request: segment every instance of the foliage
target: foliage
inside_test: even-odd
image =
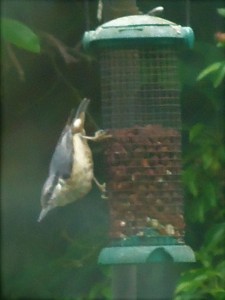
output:
[[[217,10],[218,14],[219,14],[224,17],[225,17],[225,8],[220,8],[218,9]]]
[[[81,201],[55,211],[40,225],[36,221],[40,208],[40,192],[48,171],[49,161],[60,132],[71,108],[76,106],[81,97],[90,97],[92,101],[89,111],[96,123],[101,127],[100,97],[97,64],[91,57],[82,51],[81,39],[85,30],[95,29],[99,24],[96,19],[97,1],[2,1],[2,15],[4,20],[2,24],[2,57],[1,61],[3,76],[3,120],[1,212],[2,229],[2,293],[5,299],[77,299],[81,300],[110,299],[110,269],[96,264],[100,250],[107,245],[108,226],[107,203],[99,199],[99,194],[94,188],[90,195]],[[217,116],[221,109],[222,100],[217,98],[223,82],[214,90],[210,85],[208,79],[213,78],[217,71],[211,73],[194,86],[194,81],[202,67],[222,60],[218,53],[222,48],[212,47],[208,32],[214,32],[218,22],[210,22],[217,1],[209,1],[203,10],[200,1],[192,1],[196,9],[192,10],[192,26],[198,38],[195,49],[196,59],[192,59],[190,52],[184,59],[186,70],[181,75],[188,84],[182,95],[185,126],[195,126],[190,132],[190,146],[185,145],[185,168],[187,172],[184,176],[189,200],[187,208],[187,225],[190,229],[189,234],[193,249],[197,249],[196,242],[208,231],[204,244],[198,254],[199,268],[186,274],[176,296],[181,299],[202,297],[221,298],[222,276],[224,271],[222,241],[224,232],[223,213],[223,203],[219,200],[223,155],[221,117]],[[182,25],[184,9],[182,1],[163,1],[166,18]],[[102,177],[102,155],[94,151],[96,166],[96,176]],[[96,129],[87,117],[87,130],[91,133]],[[149,1],[140,1],[145,11],[149,11]],[[223,36],[220,32],[217,39],[219,44],[223,44]],[[191,180],[196,175],[196,181]],[[194,230],[199,227],[204,230]],[[41,46],[40,56],[38,51]]]
[[[30,261],[29,258],[25,260],[19,278],[12,278],[6,286],[4,283],[4,295],[7,295],[7,299],[27,298],[33,298],[32,290],[38,289],[35,293],[37,299],[45,298],[50,299],[88,299],[109,299],[109,291],[108,287],[110,283],[110,276],[109,269],[97,266],[97,261],[99,253],[103,245],[100,235],[94,237],[93,231],[91,234],[79,235],[74,238],[65,231],[61,233],[61,238],[60,245],[64,244],[64,249],[59,250],[56,244],[50,255],[44,251],[44,246],[35,252],[35,260]]]
[[[225,281],[225,264],[224,257],[225,253],[224,248],[225,223],[220,223],[212,227],[207,233],[204,245],[197,255],[198,260],[201,264],[201,266],[188,272],[184,273],[178,286],[177,286],[175,299],[178,300],[206,299],[223,300],[225,297],[225,291],[224,287]]]
[[[40,42],[38,36],[27,26],[21,22],[12,19],[6,18],[2,18],[1,21],[1,30],[2,38],[6,41],[11,43],[17,46],[18,47],[34,53],[40,53]]]
[[[198,263],[198,267],[183,274],[179,283],[176,289],[175,300],[209,299],[218,300],[225,299],[225,250],[224,246],[225,228],[225,224],[224,220],[225,216],[224,185],[225,147],[223,142],[224,134],[223,121],[215,114],[211,113],[207,117],[212,120],[208,124],[202,123],[195,124],[190,130],[189,135],[190,147],[185,160],[184,183],[186,184],[188,201],[187,212],[187,217],[190,222],[201,224],[206,227],[206,231],[203,244],[200,249],[196,254]],[[219,86],[223,82],[225,75],[225,61],[212,64],[200,73],[197,80],[200,80],[212,73],[213,75],[212,79],[214,88]],[[214,95],[214,107],[218,107],[218,102],[222,102],[223,98],[219,98]],[[225,9],[220,9],[219,14],[224,15]],[[207,104],[206,97],[202,103],[202,106]]]
[[[200,80],[212,73],[213,73],[214,77],[213,79],[213,83],[214,87],[218,87],[222,82],[225,75],[225,61],[219,61],[221,62],[217,62],[209,66],[200,73],[197,79],[198,80]]]
[[[189,219],[193,221],[204,222],[208,216],[207,213],[211,210],[223,204],[220,202],[222,195],[222,182],[223,166],[225,159],[225,151],[223,143],[223,132],[209,126],[200,123],[193,126],[190,131],[189,139],[192,145],[192,149],[186,158],[186,167],[183,176],[184,181],[188,190],[189,204],[187,211]]]
[[[219,86],[222,83],[225,76],[225,60],[217,62],[216,62],[210,65],[201,72],[197,78],[197,80],[200,80],[206,77],[206,76],[213,75],[212,77],[213,85],[215,88]],[[225,33],[221,34],[222,33],[217,33],[216,37],[217,37],[219,43],[216,46],[223,47],[225,46]],[[217,10],[218,12],[221,16],[225,17],[225,8],[221,8]]]

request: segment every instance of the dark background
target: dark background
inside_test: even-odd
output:
[[[76,107],[82,97],[90,97],[92,101],[89,110],[90,116],[87,121],[88,132],[93,134],[94,128],[92,117],[101,128],[100,93],[97,62],[79,49],[84,56],[78,55],[75,63],[67,64],[57,50],[45,40],[41,38],[42,48],[41,54],[33,54],[15,47],[14,50],[24,72],[24,80],[20,79],[18,73],[3,51],[1,60],[2,68],[1,88],[2,104],[2,149],[1,158],[2,162],[1,205],[1,258],[2,292],[5,299],[22,298],[91,299],[107,293],[109,274],[107,268],[103,269],[97,266],[98,251],[108,243],[107,232],[108,222],[107,203],[100,199],[99,192],[95,187],[82,201],[52,211],[40,225],[37,220],[40,210],[40,194],[43,183],[47,175],[49,162],[57,140],[72,107]],[[97,1],[89,1],[88,10],[86,1],[49,1],[45,0],[33,1],[4,0],[1,4],[1,15],[23,22],[39,35],[45,32],[52,34],[66,45],[72,48],[79,45],[85,30],[95,29],[99,24],[96,18]],[[190,25],[195,33],[196,45],[193,53],[185,54],[183,63],[185,70],[182,76],[183,89],[182,98],[182,113],[186,126],[190,125],[199,120],[207,120],[211,109],[210,105],[202,106],[197,97],[204,97],[195,85],[196,76],[209,63],[219,60],[220,54],[215,48],[214,33],[223,29],[222,19],[215,10],[224,5],[224,1],[192,1],[190,8]],[[137,1],[141,10],[145,12],[159,5],[164,6],[165,10],[163,17],[183,26],[187,25],[186,1],[144,1]],[[95,155],[97,177],[103,182],[101,147],[91,144]],[[201,244],[201,231],[195,228],[195,233],[189,232],[189,240],[194,248]]]

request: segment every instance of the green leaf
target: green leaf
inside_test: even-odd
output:
[[[189,135],[189,141],[192,142],[193,142],[193,140],[201,134],[204,128],[204,125],[200,123],[199,123],[195,125],[191,128]]]
[[[197,197],[198,193],[198,189],[196,177],[196,173],[194,172],[192,168],[188,168],[190,169],[186,169],[186,170],[183,174],[183,179],[186,185],[189,190],[190,193],[195,197]]]
[[[208,279],[208,275],[205,269],[199,269],[195,270],[191,270],[183,275],[177,287],[176,288],[176,293],[184,292],[189,290],[190,291],[194,290],[198,290],[202,285],[204,281]]]
[[[201,201],[199,199],[196,205],[196,210],[195,214],[196,216],[196,220],[197,220],[201,223],[203,223],[205,219],[205,214],[206,208],[205,210],[205,205],[204,201]]]
[[[215,158],[211,152],[210,151],[206,151],[206,152],[202,154],[203,169],[204,168],[206,170],[211,167],[211,166],[213,163]]]
[[[223,63],[221,63],[221,65],[219,69],[215,79],[214,80],[214,84],[213,84],[215,88],[218,87],[224,78],[225,76],[225,62]]]
[[[218,8],[217,10],[218,14],[224,17],[225,17],[225,8]]]
[[[215,45],[219,48],[223,48],[225,45],[225,41],[223,42],[219,42]]]
[[[216,247],[218,247],[218,245],[223,244],[225,233],[225,223],[215,225],[207,234],[206,239],[206,245],[208,250],[215,250]]]
[[[216,268],[218,272],[220,277],[222,278],[220,279],[224,279],[225,277],[225,261],[223,261],[217,265]]]
[[[18,21],[6,18],[2,18],[1,21],[1,34],[3,39],[17,46],[18,47],[34,53],[39,53],[40,51],[40,44],[38,36],[28,27],[22,23]]]
[[[206,195],[208,202],[207,200],[208,204],[212,207],[215,207],[217,203],[217,200],[215,188],[215,184],[213,184],[209,182],[206,185],[205,183],[204,191]]]
[[[197,78],[197,82],[198,81],[209,75],[209,74],[214,72],[218,70],[221,66],[221,63],[223,62],[217,62],[215,63],[214,63],[209,66],[202,71],[200,73]]]
[[[199,196],[198,195],[198,188],[196,183],[196,179],[194,177],[193,179],[189,181],[189,187],[191,194],[195,197]]]

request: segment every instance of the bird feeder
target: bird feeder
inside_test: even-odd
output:
[[[120,265],[127,265],[148,264],[154,262],[194,262],[195,258],[192,249],[184,243],[183,192],[181,177],[182,166],[181,157],[181,129],[180,86],[178,63],[179,54],[183,49],[191,47],[194,39],[192,29],[188,27],[183,27],[162,18],[146,15],[137,15],[118,18],[100,26],[94,31],[85,32],[83,42],[84,46],[95,53],[98,57],[100,68],[103,127],[112,134],[112,138],[107,142],[105,150],[105,158],[107,174],[107,186],[110,217],[110,232],[111,244],[102,250],[99,257],[99,264]]]

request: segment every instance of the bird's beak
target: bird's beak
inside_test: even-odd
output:
[[[76,114],[76,118],[79,118],[81,113],[85,113],[90,102],[90,99],[84,98],[81,102],[77,110]]]
[[[90,102],[90,100],[86,98],[84,98],[81,102],[77,110],[75,119],[80,118],[82,118],[83,119],[85,115],[87,108]]]
[[[38,219],[38,222],[41,222],[43,219],[52,208],[51,206],[47,206],[47,207],[42,209]]]
[[[74,129],[82,128],[84,127],[85,115],[87,108],[90,102],[90,100],[85,98],[86,99],[83,99],[78,108],[76,114],[73,125],[74,127]]]

